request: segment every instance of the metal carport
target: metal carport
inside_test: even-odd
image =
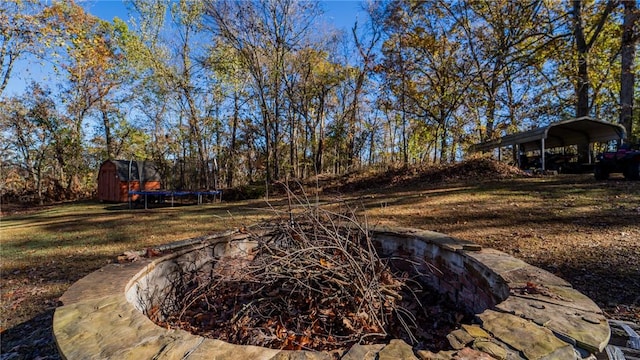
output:
[[[471,146],[470,151],[475,152],[484,152],[499,148],[510,146],[515,146],[517,151],[527,151],[540,150],[542,159],[542,169],[545,170],[545,149],[561,147],[573,145],[588,145],[595,142],[605,142],[613,140],[622,140],[626,137],[626,133],[625,129],[622,125],[594,119],[587,117],[582,117],[574,119],[556,122],[544,127],[505,136],[501,138],[477,144]]]

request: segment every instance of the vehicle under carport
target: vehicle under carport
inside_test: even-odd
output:
[[[556,122],[544,127],[518,133],[507,135],[501,138],[477,144],[471,146],[470,151],[475,152],[488,152],[497,149],[500,158],[503,148],[511,147],[519,167],[523,167],[523,156],[518,155],[536,151],[540,151],[540,170],[547,170],[547,149],[564,148],[574,145],[583,146],[587,145],[589,150],[588,164],[592,164],[591,147],[592,143],[606,143],[612,141],[623,142],[626,137],[626,131],[622,125],[594,119],[589,117],[583,117],[574,119]]]

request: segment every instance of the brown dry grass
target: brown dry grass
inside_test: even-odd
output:
[[[254,207],[249,201],[230,205],[225,203],[200,206],[168,207],[149,210],[139,209],[129,210],[125,205],[92,203],[79,203],[51,206],[2,217],[0,226],[0,332],[17,325],[42,312],[57,306],[57,300],[72,283],[91,272],[115,260],[116,256],[128,250],[146,248],[204,234],[255,223],[267,216],[265,211]],[[264,203],[255,205],[264,208]]]
[[[371,188],[348,194],[355,204],[365,209],[370,224],[406,226],[437,231],[505,251],[534,265],[544,268],[569,281],[578,289],[593,299],[612,317],[640,322],[640,182],[627,182],[620,178],[598,183],[589,175],[562,175],[550,177],[514,178],[488,182],[477,180],[430,184],[426,181],[399,182],[397,186],[383,189]],[[5,331],[56,307],[58,298],[74,281],[114,260],[117,255],[127,250],[144,248],[190,237],[252,223],[269,216],[269,206],[258,200],[248,202],[143,210],[129,210],[120,206],[91,203],[66,204],[3,217],[0,222],[0,328]],[[274,201],[271,206],[284,208],[286,201]]]
[[[569,281],[575,287],[596,301],[610,317],[640,322],[640,182],[625,181],[621,178],[605,182],[597,182],[589,175],[560,175],[551,177],[522,178],[499,181],[417,188],[363,194],[360,199],[367,212],[370,223],[375,224],[414,227],[437,231],[504,251],[531,264],[545,269]]]

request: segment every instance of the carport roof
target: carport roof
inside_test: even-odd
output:
[[[545,139],[545,149],[574,145],[578,145],[589,144],[595,142],[604,142],[624,139],[626,135],[625,129],[622,125],[594,119],[587,117],[579,118],[557,122],[544,127],[505,136],[499,139],[489,141],[473,145],[470,150],[475,152],[482,151],[489,151],[496,148],[515,145],[519,145],[520,149],[527,151],[537,150],[541,149],[541,140]]]

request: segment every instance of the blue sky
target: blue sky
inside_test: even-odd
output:
[[[361,11],[362,5],[362,1],[348,1],[335,0],[331,1],[320,1],[325,10],[325,16],[328,22],[335,24],[339,28],[350,29],[358,16],[360,21],[364,21],[365,13],[357,14]],[[81,3],[88,12],[105,20],[111,20],[116,16],[124,20],[128,18],[126,6],[123,1],[115,0],[89,0]]]
[[[33,81],[47,84],[51,87],[56,86],[56,76],[51,65],[45,61],[32,57],[30,58],[26,57],[21,59],[16,65],[10,80],[3,96],[10,96],[22,94],[25,88]],[[360,25],[365,22],[367,18],[365,13],[362,9],[362,1],[320,1],[325,11],[325,23],[332,24],[337,28],[349,31],[357,19]],[[125,21],[129,19],[127,7],[124,1],[116,0],[87,0],[89,1],[78,1],[88,12],[105,20],[111,21],[115,16]]]

